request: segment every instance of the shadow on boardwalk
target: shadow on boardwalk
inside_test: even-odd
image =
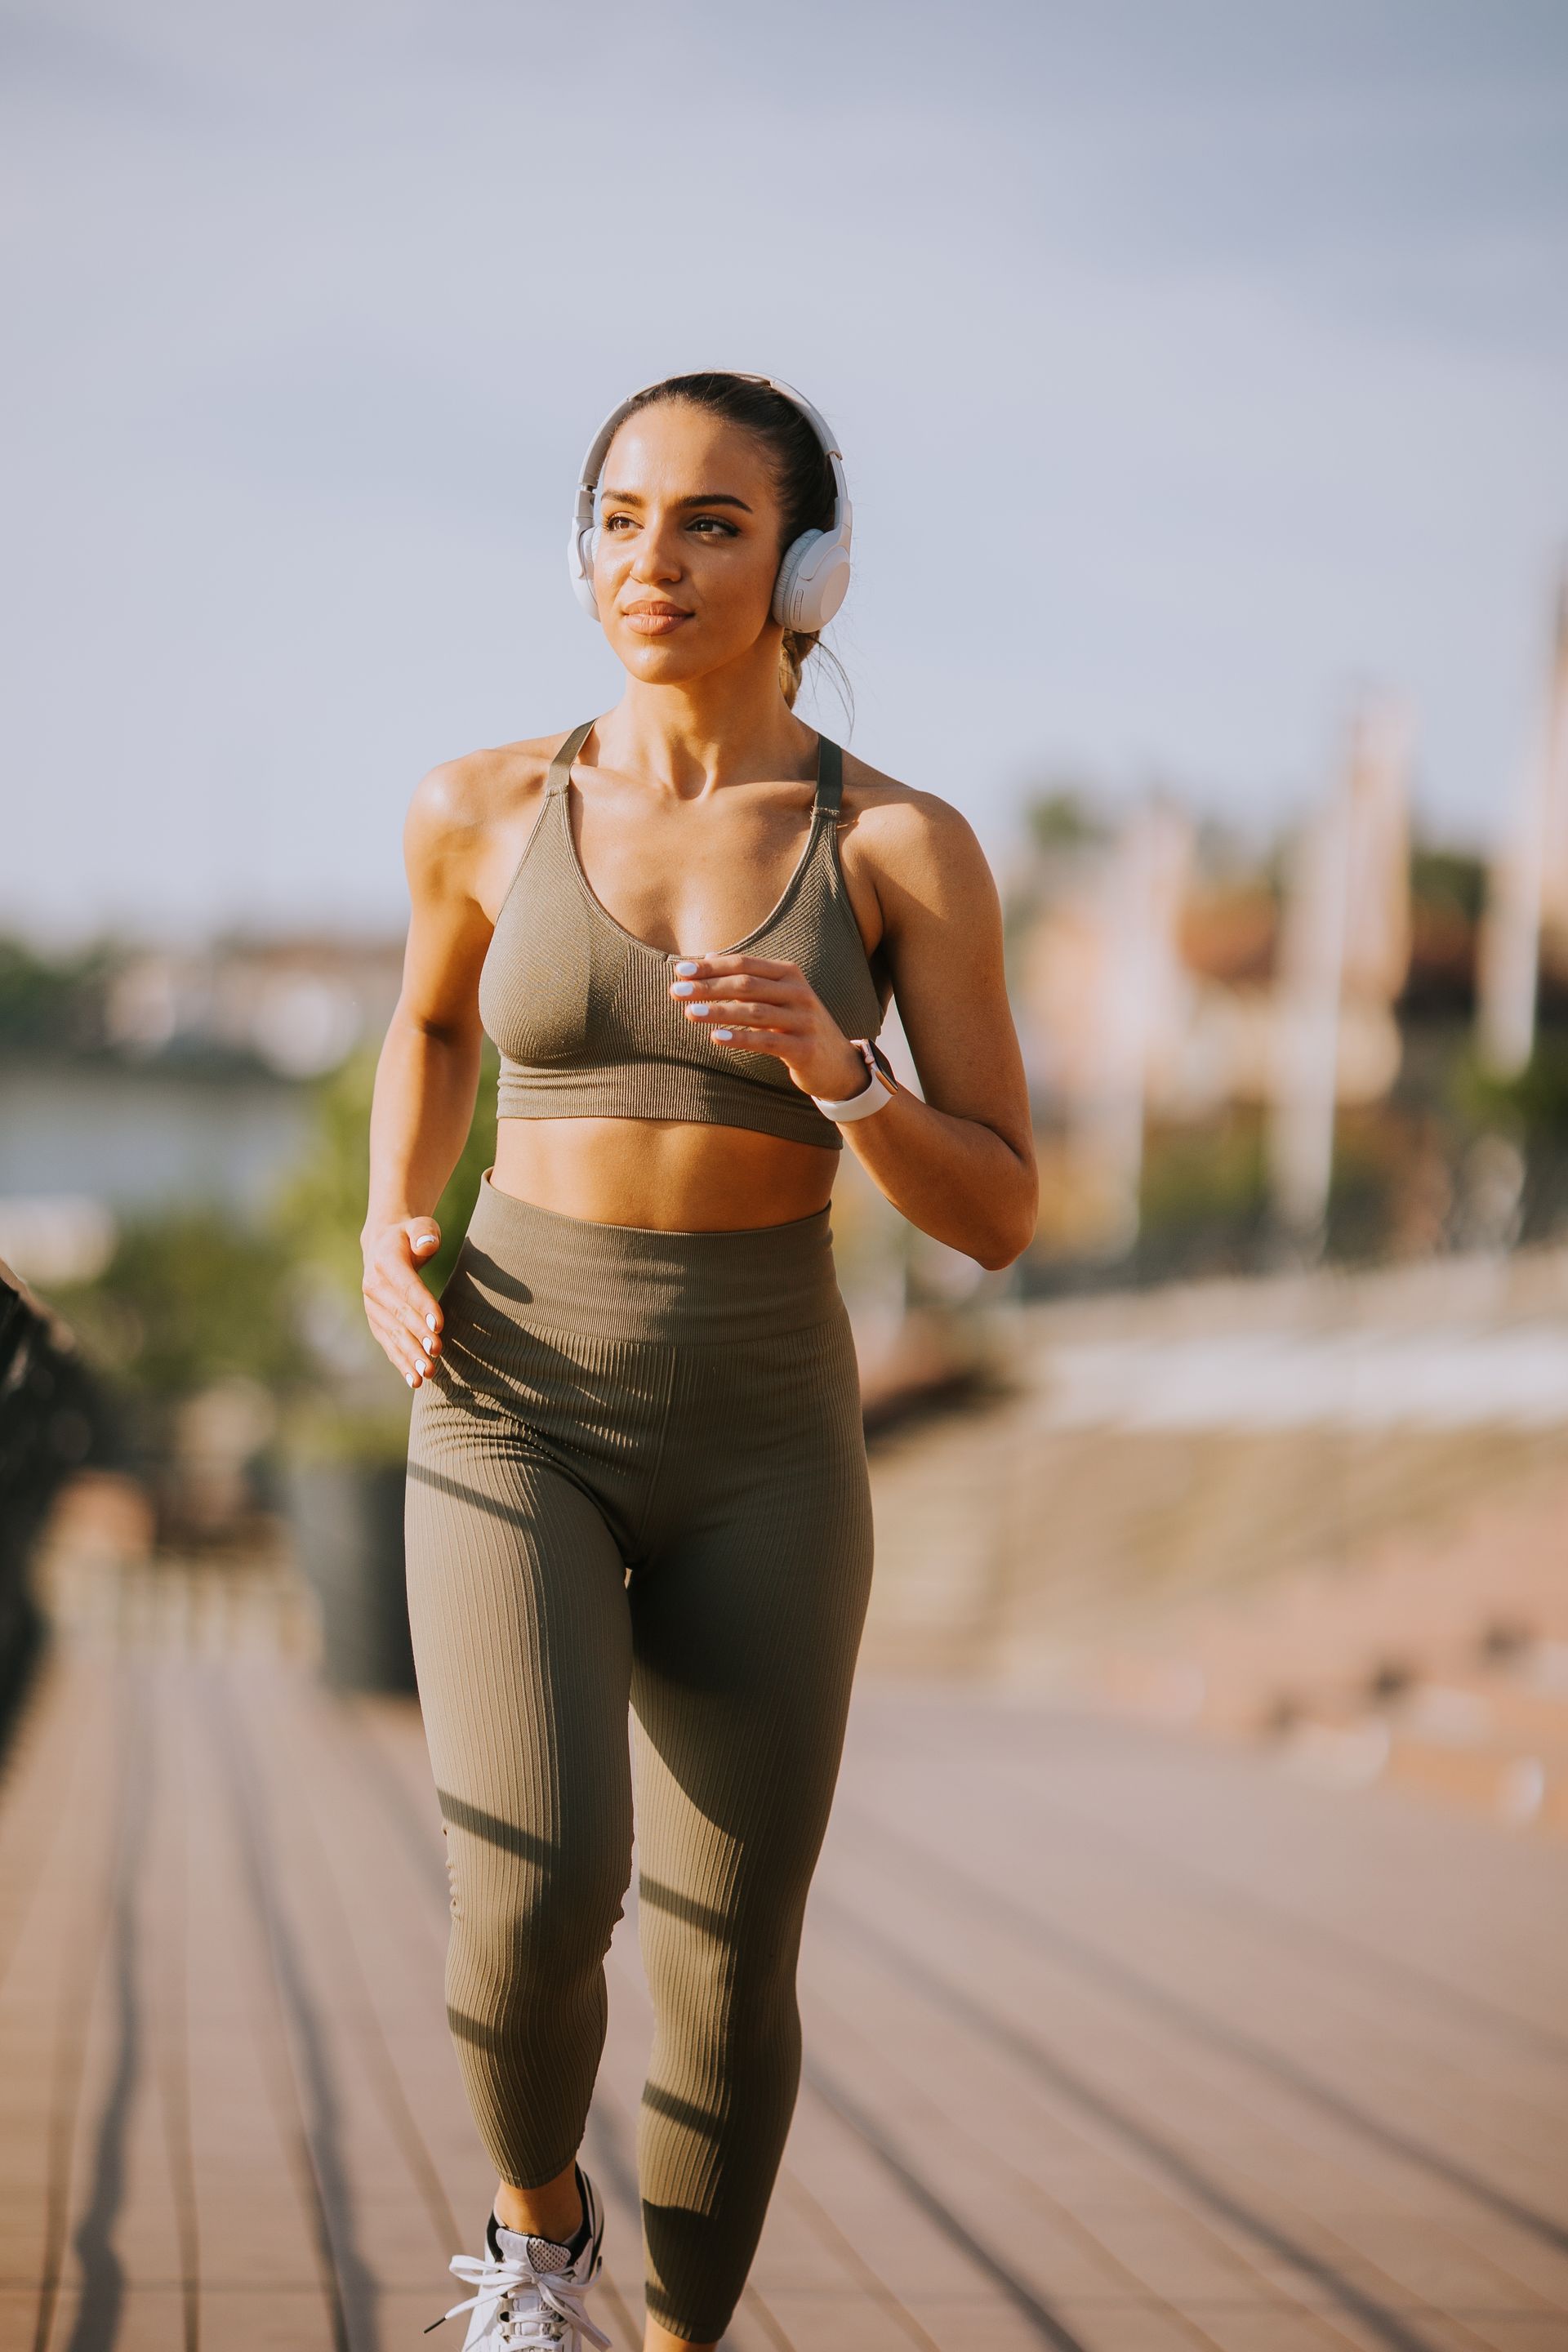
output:
[[[728,2341],[739,2352],[999,2352],[1042,2344],[1091,2352],[1385,2347],[1395,2352],[1561,2352],[1568,2343],[1568,1853],[1372,1790],[1352,1799],[1291,1780],[1253,1756],[1050,1706],[864,1681],[802,1960],[806,2070],[783,2175],[752,2281]],[[234,1582],[219,1612],[172,1566],[116,1607],[77,1605],[36,1682],[0,1790],[0,2038],[6,2215],[0,2345],[51,2352],[110,2347],[408,2347],[456,2293],[446,2260],[476,2243],[492,2185],[466,2111],[443,2018],[446,1885],[437,1815],[416,1706],[324,1691],[285,1585]],[[630,1906],[611,1954],[612,2025],[588,2145],[611,2214],[601,2318],[622,2347],[640,2341],[633,2132],[649,2028]]]

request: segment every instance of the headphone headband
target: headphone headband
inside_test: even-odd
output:
[[[853,518],[841,454],[833,433],[819,411],[791,385],[769,376],[724,370],[739,382],[769,388],[791,403],[809,423],[827,460],[834,485],[834,512],[827,530],[809,530],[791,543],[782,557],[773,601],[773,618],[805,634],[818,631],[839,607],[848,584]],[[593,555],[597,535],[595,501],[601,470],[617,429],[645,394],[658,386],[649,384],[621,402],[602,423],[587,450],[579,474],[568,560],[574,590],[590,617],[599,617],[593,585]]]

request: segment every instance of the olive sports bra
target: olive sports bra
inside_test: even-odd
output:
[[[572,764],[595,722],[590,720],[569,735],[552,761],[544,800],[497,919],[478,986],[480,1020],[500,1053],[498,1112],[503,1118],[611,1117],[716,1124],[748,1129],[831,1150],[842,1147],[840,1132],[773,1057],[715,1045],[668,993],[679,951],[658,950],[620,927],[593,895],[573,842],[568,791]],[[842,792],[841,747],[821,738],[816,795],[807,839],[783,894],[761,925],[730,949],[795,962],[847,1037],[876,1035],[892,989],[867,957],[840,866],[836,832]]]

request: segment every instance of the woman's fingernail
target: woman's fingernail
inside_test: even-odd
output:
[[[695,974],[698,970],[698,962],[692,960],[682,960],[677,961],[674,968],[678,975],[688,977]]]
[[[710,1003],[703,1001],[691,1003],[687,1009],[693,1017],[709,1018],[714,1009]]]
[[[412,1370],[405,1374],[405,1383],[412,1389],[416,1386],[416,1376]]]
[[[710,1031],[710,1034],[716,1042],[728,1043],[731,1041],[733,1034],[731,1029],[722,1026],[717,1026]]]
[[[437,1318],[434,1312],[426,1313],[426,1328],[433,1333],[437,1329]]]
[[[422,1375],[428,1375],[432,1368],[430,1361],[422,1355],[417,1360],[417,1369]]]
[[[670,993],[677,998],[686,998],[693,996],[696,992],[696,982],[686,980],[672,983]]]

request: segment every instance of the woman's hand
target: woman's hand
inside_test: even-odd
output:
[[[415,1269],[427,1262],[440,1244],[440,1229],[431,1217],[415,1217],[386,1224],[363,1237],[364,1265],[363,1294],[370,1329],[409,1388],[418,1389],[440,1349],[441,1310]]]
[[[865,1062],[811,988],[797,964],[740,953],[707,955],[677,962],[669,993],[680,1002],[689,1021],[706,1029],[716,1044],[749,1052],[769,1054],[782,1061],[795,1083],[804,1093],[837,1101],[864,1091],[869,1080]]]

